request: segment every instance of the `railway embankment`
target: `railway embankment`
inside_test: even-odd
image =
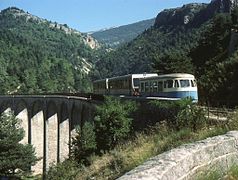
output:
[[[233,165],[238,165],[238,131],[231,131],[226,134],[217,136],[203,140],[193,143],[180,146],[179,147],[163,153],[157,156],[150,159],[141,165],[119,178],[119,180],[148,179],[159,179],[164,180],[171,179],[194,179],[195,177],[199,177],[203,173],[207,171],[207,170],[225,172],[229,170]]]

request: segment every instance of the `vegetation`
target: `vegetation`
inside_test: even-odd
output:
[[[132,119],[129,117],[130,113],[131,113],[136,110],[136,108],[135,104],[129,101],[121,103],[120,99],[110,97],[106,97],[105,103],[101,106],[98,106],[97,109],[95,120],[95,127],[97,144],[97,148],[100,150],[109,150],[114,148],[117,144],[123,140],[128,137],[128,135],[131,130]]]
[[[20,120],[16,118],[13,114],[9,113],[10,114],[3,114],[0,118],[0,176],[17,176],[23,175],[30,172],[30,166],[34,165],[35,164],[37,160],[34,149],[31,144],[21,144],[20,142],[24,137],[24,131],[22,127],[20,125]]]
[[[94,178],[95,179],[114,179],[122,175],[126,172],[134,168],[142,163],[150,157],[154,156],[168,150],[183,144],[192,142],[216,135],[223,134],[230,130],[238,129],[238,122],[236,118],[231,122],[212,124],[206,119],[199,124],[193,123],[193,121],[198,122],[204,115],[203,110],[199,109],[188,100],[184,100],[179,102],[154,104],[155,105],[165,109],[162,111],[169,116],[162,116],[163,118],[161,122],[148,129],[143,132],[138,133],[134,132],[134,135],[130,137],[130,139],[126,141],[121,141],[116,144],[114,148],[99,155],[94,154],[89,158],[90,162],[87,165],[83,164],[78,164],[76,168],[75,167],[70,170],[70,174],[76,174],[75,178],[82,179]],[[56,169],[59,167],[55,167],[49,173],[48,179],[62,176],[67,177],[66,174],[61,175],[62,171]],[[175,126],[170,120],[178,122]],[[186,122],[184,119],[184,112],[186,115]],[[70,160],[73,165],[75,161]],[[171,110],[171,107],[177,107],[175,108]],[[60,164],[60,168],[62,168],[62,164]]]
[[[203,173],[196,178],[198,180],[215,180],[219,179],[230,180],[238,179],[238,169],[237,165],[235,165],[231,167],[228,171],[229,172],[224,172],[216,170],[207,170],[207,172]]]
[[[80,126],[76,128],[76,132],[77,134],[75,138],[73,138],[72,145],[72,150],[71,155],[72,153],[72,158],[79,163],[88,165],[90,161],[88,158],[92,155],[93,155],[96,150],[97,146],[96,142],[95,129],[94,124],[91,122],[86,121],[81,130]]]
[[[193,132],[204,127],[202,126],[206,126],[206,121],[205,114],[204,110],[198,107],[197,108],[197,104],[194,104],[191,99],[184,99],[180,101],[167,101],[163,102],[159,101],[152,101],[151,104],[155,105],[160,113],[161,118],[165,118],[166,122],[170,129],[179,130],[183,129],[184,127],[192,129]]]
[[[90,87],[89,79],[83,70],[84,62],[89,60],[92,54],[92,50],[86,45],[82,34],[72,33],[65,33],[69,29],[66,25],[62,25],[44,20],[28,14],[21,10],[16,8],[9,8],[0,12],[0,24],[1,28],[0,33],[0,82],[5,85],[0,87],[0,94],[23,93],[70,92],[79,91],[88,91]]]

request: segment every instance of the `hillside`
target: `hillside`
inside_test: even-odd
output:
[[[236,16],[238,13],[236,10],[237,1],[223,0],[215,0],[208,4],[201,4],[195,3],[185,5],[179,8],[165,10],[159,13],[156,18],[154,26],[146,31],[135,39],[114,51],[102,55],[96,65],[99,71],[94,73],[102,78],[131,73],[156,72],[160,73],[183,72],[191,73],[195,74],[198,80],[200,89],[200,99],[214,101],[227,102],[229,99],[238,102],[238,98],[235,92],[238,88],[235,82],[237,82],[236,77],[238,73],[234,67],[237,67],[236,63],[236,52],[237,46],[233,47],[233,52],[228,54],[232,37],[237,37],[236,32],[237,23]],[[233,29],[233,35],[231,38],[231,29]],[[232,96],[237,98],[232,98]]]
[[[1,75],[0,82],[5,85],[0,87],[0,93],[32,93],[55,92],[64,92],[86,90],[90,87],[87,79],[87,75],[90,70],[92,65],[90,61],[92,54],[92,50],[97,44],[92,37],[83,34],[73,29],[69,28],[66,24],[62,25],[55,22],[51,22],[32,15],[17,8],[9,8],[0,12],[0,68],[1,66],[0,73]]]
[[[153,63],[158,57],[162,57],[165,53],[169,54],[173,50],[186,53],[190,49],[196,45],[200,37],[201,32],[204,27],[202,26],[194,27],[190,25],[199,13],[201,11],[207,8],[207,4],[189,4],[191,5],[186,5],[180,8],[165,10],[159,13],[156,18],[154,25],[136,38],[135,39],[114,51],[101,57],[96,66],[100,69],[100,73],[101,77],[120,75],[130,73],[136,73],[149,72],[153,71]],[[202,24],[206,22],[205,19]]]
[[[101,43],[106,45],[108,47],[112,47],[114,48],[120,45],[130,41],[132,40],[140,34],[145,30],[149,28],[154,24],[155,18],[147,20],[146,20],[131,24],[117,27],[99,31],[95,32],[94,31],[91,35]]]

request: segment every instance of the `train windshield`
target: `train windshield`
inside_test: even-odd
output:
[[[181,87],[189,87],[190,85],[189,80],[180,80],[180,83]]]
[[[139,87],[140,83],[139,79],[138,78],[134,78],[133,81],[134,87]]]

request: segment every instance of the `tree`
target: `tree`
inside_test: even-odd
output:
[[[73,138],[72,145],[72,153],[73,159],[80,163],[87,165],[90,163],[88,159],[95,151],[96,149],[96,139],[95,135],[94,124],[90,122],[87,121],[82,127],[83,128],[77,127],[76,130],[77,134],[75,138]]]
[[[165,54],[161,57],[159,56],[155,56],[154,59],[154,67],[160,74],[173,73],[182,73],[180,72],[187,73],[192,73],[193,75],[194,69],[194,68],[192,64],[191,59],[189,58],[185,55],[180,52],[169,51],[169,52]]]
[[[131,129],[130,129],[132,121],[132,118],[129,117],[130,113],[131,113],[136,110],[136,107],[134,103],[130,101],[122,102],[117,98],[110,97],[106,97],[106,99],[103,105],[97,107],[97,115],[95,118],[95,129],[96,133],[97,149],[100,150],[109,150],[115,147],[116,144],[121,141],[127,137]]]
[[[36,163],[37,159],[36,157],[34,148],[29,144],[25,144],[25,145],[20,143],[24,136],[24,131],[22,127],[20,125],[20,120],[18,119],[11,113],[5,114],[4,112],[0,118],[0,175],[9,176],[15,175],[24,172],[29,172],[30,170],[30,166],[34,165]]]

